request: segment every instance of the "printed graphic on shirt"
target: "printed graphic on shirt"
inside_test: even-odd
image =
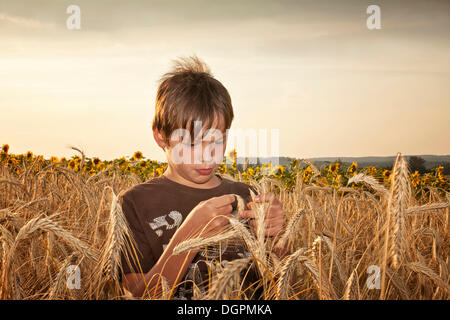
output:
[[[223,243],[222,241],[219,245],[213,246],[209,246],[199,252],[200,256],[204,258],[211,259],[216,259],[223,255],[227,248],[228,248],[228,244],[225,240]]]
[[[166,220],[167,215],[160,216],[153,219],[153,222],[149,222],[151,229],[155,231],[159,238],[163,235],[163,230],[160,228],[165,227],[165,230],[169,230],[175,228],[176,228],[181,224],[182,220],[182,215],[180,212],[176,211],[171,211],[168,215],[173,221],[172,225]]]

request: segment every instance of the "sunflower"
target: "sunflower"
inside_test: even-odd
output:
[[[368,166],[370,167],[367,167],[368,174],[371,176],[374,176],[376,174],[377,170],[377,168],[372,166]]]
[[[77,164],[75,160],[73,159],[71,160],[70,160],[68,165],[70,169],[74,170],[76,168]]]
[[[6,154],[8,154],[9,149],[9,145],[8,144],[4,144],[2,147],[2,152]]]
[[[337,174],[336,179],[335,177],[335,182],[334,186],[337,190],[340,187],[342,175],[341,174]]]
[[[17,163],[18,162],[15,158],[11,157],[12,158],[9,158],[7,162],[9,166],[15,166]]]
[[[295,159],[292,163],[293,168],[297,168],[299,164],[299,160],[297,159]]]
[[[49,160],[51,164],[56,163],[58,162],[58,158],[56,156],[52,156],[52,158],[51,156]]]
[[[145,168],[147,166],[147,162],[145,161],[141,161],[139,165],[141,166],[139,167]]]
[[[227,172],[227,167],[225,163],[222,163],[219,168],[218,171],[223,174],[226,174]]]
[[[334,174],[336,174],[339,170],[340,165],[339,162],[335,162],[337,163],[330,164],[329,169],[328,168],[329,172],[330,172]]]
[[[93,162],[94,167],[98,167],[101,163],[101,160],[97,157],[95,157],[92,162]]]
[[[443,171],[444,167],[442,166],[440,166],[436,169],[437,177],[438,178],[440,182],[444,182],[445,181],[443,175]]]
[[[25,156],[26,160],[31,160],[33,157],[33,153],[30,151],[28,151]]]
[[[392,175],[391,171],[386,169],[387,170],[384,170],[382,174],[384,182],[391,180],[391,175]]]
[[[156,176],[160,176],[164,173],[164,169],[163,167],[159,167],[158,169],[157,167],[155,171],[156,175]]]
[[[250,166],[247,170],[247,173],[251,176],[253,176],[255,172],[253,168],[251,167]]]
[[[411,176],[411,181],[414,187],[417,187],[419,185],[420,181],[420,175],[418,171],[416,170]]]
[[[133,155],[132,159],[136,161],[138,161],[142,159],[143,157],[143,156],[142,152],[138,151],[136,151]]]
[[[283,166],[279,165],[275,167],[274,166],[272,170],[271,169],[271,174],[272,174],[277,178],[281,178],[284,172],[285,172],[285,168]]]
[[[237,153],[235,149],[233,149],[229,152],[228,157],[232,160],[236,159],[237,155]]]
[[[352,163],[348,170],[352,175],[356,175],[357,168],[357,164],[356,162],[352,162]]]
[[[431,180],[432,179],[432,175],[429,173],[428,173],[424,175],[423,180],[423,185],[427,185]]]
[[[305,183],[309,181],[310,177],[311,177],[313,172],[310,166],[307,166],[305,170],[303,172],[303,180]]]

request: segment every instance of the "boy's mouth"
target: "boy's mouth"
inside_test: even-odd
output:
[[[208,175],[212,172],[212,168],[207,168],[209,169],[194,169],[201,175]]]

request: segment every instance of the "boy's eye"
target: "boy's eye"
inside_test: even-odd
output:
[[[182,143],[187,146],[194,147],[196,143],[192,143],[189,141],[185,142]]]
[[[192,143],[188,141],[184,142],[185,141],[181,142],[186,146],[195,147],[196,144],[200,144],[202,142],[196,142]],[[213,142],[215,144],[223,144],[223,138],[222,140],[218,140]]]

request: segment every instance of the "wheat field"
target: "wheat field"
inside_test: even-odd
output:
[[[449,219],[450,197],[448,190],[431,187],[417,189],[411,184],[410,173],[404,157],[398,153],[388,187],[364,173],[354,174],[345,186],[337,187],[320,184],[322,172],[309,162],[310,178],[306,184],[299,171],[289,189],[275,177],[264,177],[258,180],[224,173],[225,177],[252,184],[260,192],[273,192],[278,195],[288,216],[285,230],[277,237],[265,238],[262,233],[266,206],[257,206],[256,232],[249,229],[237,219],[230,219],[230,228],[226,233],[207,239],[192,239],[178,245],[176,253],[216,244],[231,238],[244,242],[252,256],[231,262],[213,270],[208,292],[203,294],[194,288],[194,299],[361,299],[449,299]],[[130,233],[116,196],[123,190],[142,182],[142,178],[132,172],[124,174],[114,167],[92,174],[62,166],[57,162],[43,166],[37,161],[19,163],[21,170],[13,170],[3,162],[0,167],[0,299],[131,299],[119,282],[120,253],[125,247]],[[255,264],[261,279],[252,286],[262,288],[260,297],[251,296],[249,288],[245,288],[239,272],[250,263]],[[67,268],[72,265],[78,266],[81,273],[80,289],[67,287]],[[161,277],[162,293],[157,296],[148,291],[144,299],[170,299],[174,290]],[[287,248],[287,254],[280,259],[273,252],[274,247]],[[82,153],[81,168],[86,157]],[[238,210],[243,210],[241,201]]]

